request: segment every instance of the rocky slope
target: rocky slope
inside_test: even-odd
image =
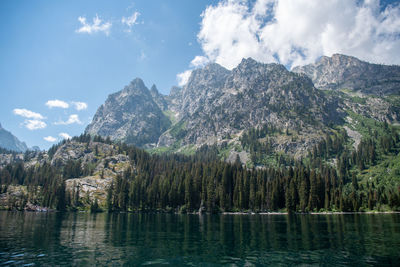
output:
[[[306,74],[307,76],[311,78],[317,88],[322,89],[347,89],[359,91],[365,94],[371,94],[379,96],[396,94],[394,95],[400,95],[400,66],[393,66],[374,64],[362,61],[354,57],[339,54],[335,54],[330,57],[322,56],[316,63],[293,68],[293,72]]]
[[[216,64],[211,64],[202,69],[195,70],[179,96],[181,100],[181,105],[178,110],[178,127],[174,127],[162,135],[157,145],[162,146],[170,145],[178,140],[182,141],[181,145],[194,144],[200,145],[205,143],[210,144],[239,135],[243,131],[253,128],[259,128],[266,124],[274,125],[279,128],[309,132],[311,130],[323,129],[324,125],[336,120],[340,120],[341,116],[336,110],[337,106],[314,87],[310,79],[304,76],[287,71],[284,66],[276,64],[261,64],[250,58],[244,60],[233,70],[229,71]]]
[[[400,119],[400,100],[399,95],[400,67],[371,64],[352,57],[337,54],[330,57],[323,57],[316,63],[289,71],[281,64],[262,64],[250,58],[244,60],[235,68],[230,71],[215,63],[193,71],[187,84],[181,88],[173,87],[168,96],[161,95],[155,86],[148,90],[140,79],[135,80],[120,92],[110,95],[104,105],[99,108],[91,124],[87,127],[86,132],[144,147],[167,148],[171,151],[193,150],[204,144],[220,144],[227,142],[233,145],[238,144],[242,134],[252,129],[269,125],[284,131],[288,130],[291,135],[270,135],[269,139],[276,151],[282,151],[301,156],[320,139],[324,132],[330,131],[333,125],[342,125],[349,111],[381,121],[396,122]]]
[[[152,91],[156,96],[154,99],[149,89],[145,86],[142,80],[137,78],[122,90],[109,96],[106,101],[97,111],[92,122],[86,127],[86,132],[95,135],[110,136],[112,140],[118,140],[142,146],[153,143],[157,143],[159,137],[170,125],[170,121],[163,113],[159,105],[163,104],[162,98],[158,101],[157,95],[159,95],[155,87]]]
[[[0,123],[0,147],[3,148],[14,151],[19,152],[23,152],[27,150],[28,149],[27,145],[23,142],[22,142],[16,137],[11,133],[3,128],[2,127]]]
[[[67,140],[55,146],[48,151],[30,151],[24,155],[22,154],[0,154],[0,171],[8,164],[13,164],[18,163],[23,165],[25,169],[36,169],[46,166],[51,166],[61,170],[65,179],[65,188],[67,194],[72,195],[72,192],[78,192],[79,198],[81,202],[97,199],[103,206],[106,198],[107,190],[118,175],[129,169],[136,167],[127,154],[121,152],[119,147],[114,144],[109,144],[102,142],[96,142],[92,140],[84,142],[76,140]],[[15,185],[7,187],[7,192],[2,193],[0,184],[0,209],[8,209],[11,207],[22,207],[29,206],[30,202],[35,203],[42,197],[41,188],[37,187],[37,194],[28,197],[28,203],[14,203],[28,194],[26,185]],[[87,206],[91,203],[83,203]]]
[[[337,104],[315,88],[309,78],[288,71],[284,66],[276,64],[261,64],[250,58],[242,61],[237,68],[230,71],[217,64],[210,64],[204,68],[193,71],[188,83],[182,88],[173,88],[169,96],[162,96],[154,86],[149,91],[138,78],[123,90],[109,96],[105,104],[99,108],[92,122],[86,129],[87,133],[110,137],[115,140],[121,140],[141,146],[148,146],[154,142],[159,146],[173,146],[211,144],[230,139],[249,129],[260,127],[268,123],[283,129],[289,128],[307,134],[323,129],[328,123],[340,121],[342,116],[337,111]]]

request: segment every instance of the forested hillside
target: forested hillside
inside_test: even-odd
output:
[[[201,210],[210,212],[229,211],[345,211],[396,210],[400,209],[399,177],[400,169],[399,160],[400,141],[398,129],[387,124],[383,124],[379,131],[372,131],[370,138],[362,139],[355,150],[346,145],[349,139],[345,131],[329,134],[311,150],[308,156],[300,159],[295,159],[289,156],[277,156],[275,164],[264,167],[247,167],[241,164],[239,158],[231,164],[220,160],[220,152],[218,146],[202,146],[193,157],[177,154],[152,155],[141,149],[123,144],[114,144],[109,140],[83,135],[55,146],[44,156],[37,152],[27,159],[37,162],[33,165],[20,162],[8,165],[0,171],[1,194],[3,208],[23,208],[28,203],[60,210],[72,210],[83,209],[117,211],[155,210],[189,212]],[[251,131],[242,138],[243,145],[249,146],[256,163],[262,155],[268,155],[268,148],[256,142],[250,141],[265,136],[265,130]],[[112,176],[102,198],[80,188],[86,186],[77,177],[96,176],[100,181]],[[68,147],[85,147],[84,155],[74,160],[70,159],[63,162],[54,158]],[[94,168],[81,160],[92,152],[96,159],[92,162],[102,162],[102,168]],[[129,164],[124,165],[123,171],[119,169],[121,162],[109,160],[123,155],[129,158]],[[73,186],[66,188],[66,181],[73,181]],[[375,176],[378,168],[387,168]]]

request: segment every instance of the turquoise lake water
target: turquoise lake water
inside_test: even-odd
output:
[[[53,266],[57,265],[74,266],[123,266],[152,265],[157,266],[165,264],[175,265],[216,266],[222,265],[237,266],[286,266],[291,265],[314,266],[400,266],[400,214],[359,214],[313,215],[191,215],[144,213],[99,214],[79,213],[47,213],[11,212],[1,211],[0,216],[0,265]]]

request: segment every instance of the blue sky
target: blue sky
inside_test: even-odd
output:
[[[2,103],[0,107],[0,123],[20,139],[27,142],[28,146],[38,145],[42,148],[48,148],[51,143],[45,141],[43,137],[51,136],[60,139],[59,133],[67,133],[72,136],[82,133],[89,120],[108,95],[121,89],[136,77],[141,77],[149,88],[154,83],[162,93],[168,93],[171,86],[176,84],[176,74],[185,70],[193,55],[200,53],[200,47],[196,40],[202,10],[206,7],[208,1],[121,1],[0,1],[0,97]],[[91,23],[96,14],[103,22],[108,21],[112,24],[108,35],[102,32],[88,34],[75,32],[82,26],[77,18],[81,16],[87,18],[87,22]],[[15,108],[31,110],[45,117],[46,129],[29,130],[23,125],[26,118],[13,114]],[[56,99],[64,101],[71,105],[72,101],[86,102],[89,107],[85,110],[78,111],[73,108],[48,108],[44,103]],[[136,22],[131,28],[121,23],[122,17],[128,18],[136,12],[140,12]],[[66,122],[71,114],[77,114],[82,124],[58,125],[53,124],[62,121]]]
[[[28,1],[2,0],[0,4],[0,124],[30,146],[38,145],[44,150],[68,135],[73,136],[82,133],[99,106],[103,103],[109,94],[120,90],[136,77],[141,77],[149,88],[154,83],[162,93],[167,94],[172,86],[185,83],[192,69],[201,67],[209,62],[216,62],[230,69],[236,66],[243,57],[252,57],[262,62],[280,62],[288,68],[313,62],[320,56],[341,53],[352,55],[371,62],[390,64],[400,64],[400,9],[398,1],[385,1],[329,0],[321,2],[317,0],[192,1],[165,0],[139,1],[52,1],[48,0]],[[80,109],[76,108],[77,102],[85,103]]]

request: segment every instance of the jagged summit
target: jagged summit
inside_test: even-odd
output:
[[[155,84],[153,84],[150,89],[150,92],[153,94],[159,94],[159,92]]]
[[[0,147],[3,148],[10,150],[19,152],[23,152],[27,150],[28,148],[24,141],[22,142],[10,132],[4,129],[0,122]]]
[[[137,78],[122,90],[113,94],[109,95],[105,103],[99,107],[92,121],[87,127],[85,131],[94,135],[109,136],[114,140],[119,140],[135,144],[140,146],[157,142],[159,135],[169,127],[170,123],[167,117],[163,114],[162,110],[157,102],[157,99],[153,97],[149,89],[146,87],[141,79]]]
[[[131,81],[129,85],[125,86],[123,90],[124,91],[127,93],[134,93],[145,94],[149,94],[150,92],[145,85],[142,79],[138,78],[135,78],[135,79]]]
[[[273,63],[269,64],[260,63],[251,58],[246,58],[235,68],[230,71],[216,63],[212,63],[193,71],[187,84],[181,88],[175,86],[167,97],[159,93],[154,84],[149,91],[140,79],[135,79],[123,90],[109,96],[105,104],[100,107],[95,116],[92,123],[85,129],[88,133],[97,134],[137,145],[146,146],[157,143],[158,146],[169,146],[174,144],[185,145],[193,144],[197,145],[214,143],[224,139],[228,136],[269,123],[281,128],[289,127],[296,128],[312,123],[323,124],[332,120],[332,112],[337,118],[341,117],[333,111],[327,111],[328,100],[314,88],[310,79],[304,76],[300,76],[289,71],[282,65]]]
[[[294,68],[292,72],[302,73],[311,78],[317,88],[334,90],[339,89],[347,89],[359,91],[363,93],[377,95],[385,95],[400,94],[400,66],[393,66],[374,64],[362,61],[354,57],[340,54],[335,54],[330,57],[323,56],[315,63],[304,66]]]
[[[356,110],[379,120],[396,120],[398,112],[383,100],[367,100],[368,105],[354,104],[336,95],[328,95],[318,89],[337,89],[344,88],[369,92],[379,88],[381,92],[398,94],[398,66],[386,66],[367,63],[350,56],[335,54],[331,57],[321,57],[316,63],[296,68],[292,71],[287,70],[285,66],[274,63],[264,64],[250,58],[245,58],[233,69],[229,70],[216,63],[211,63],[202,68],[193,70],[187,84],[182,87],[172,87],[169,96],[161,95],[154,84],[149,91],[141,79],[135,79],[121,91],[111,95],[99,109],[90,125],[85,129],[88,133],[97,134],[141,146],[150,147],[157,145],[162,147],[213,144],[231,140],[232,136],[240,137],[243,132],[268,124],[280,129],[292,129],[300,136],[294,141],[279,138],[274,141],[277,149],[294,152],[303,151],[321,138],[320,132],[326,131],[330,126],[343,123],[346,109]]]

